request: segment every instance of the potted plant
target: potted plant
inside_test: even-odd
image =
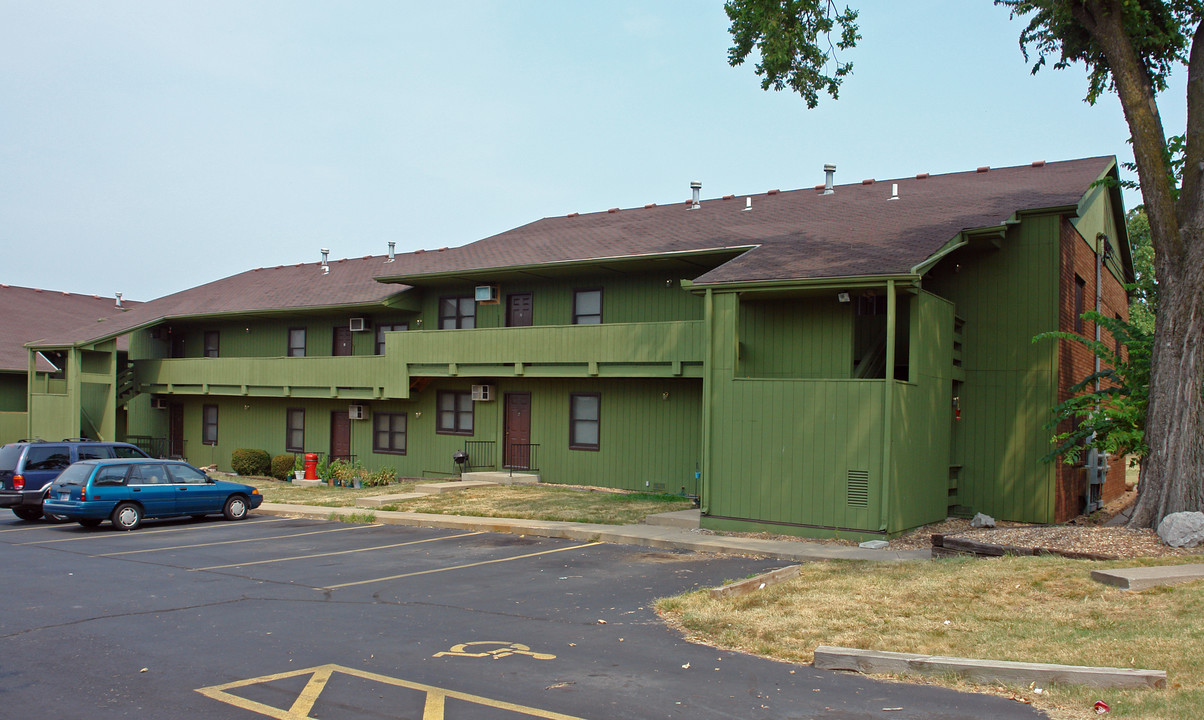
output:
[[[296,454],[293,469],[295,480],[303,480],[305,474],[304,469],[303,454]]]

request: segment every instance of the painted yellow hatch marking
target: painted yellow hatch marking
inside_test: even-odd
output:
[[[434,658],[449,656],[467,657],[474,658],[490,657],[494,659],[498,659],[513,655],[525,655],[538,660],[549,660],[557,658],[554,654],[532,652],[529,646],[519,643],[510,643],[499,641],[475,641],[455,645],[447,651],[442,651],[433,655]],[[501,646],[490,650],[483,650],[479,652],[470,652],[469,648],[477,646]]]
[[[334,551],[254,561],[235,563],[194,569],[194,571],[208,571],[255,565],[349,554],[389,549],[437,541],[461,538],[482,534],[482,531],[436,537],[413,541],[339,551]]]
[[[422,720],[455,720],[455,713],[447,714],[446,707],[448,698],[479,706],[497,709],[544,720],[585,720],[583,718],[419,683],[370,672],[333,664],[329,664],[310,668],[286,672],[200,688],[195,691],[212,699],[277,720],[314,720],[310,714],[323,691],[336,673],[425,693]],[[307,675],[311,676],[289,709],[279,708],[236,695],[228,691]]]
[[[526,554],[512,557],[500,558],[453,566],[437,568],[395,575],[316,588],[323,591],[406,578],[467,568],[522,559],[594,546],[600,543],[589,543]]]
[[[378,525],[358,525],[354,526],[317,530],[273,536],[245,538],[183,545],[149,548],[145,549],[104,553],[96,555],[96,557],[104,557],[166,551],[252,542],[261,542],[269,540],[284,539],[321,534],[368,529],[382,526]]]

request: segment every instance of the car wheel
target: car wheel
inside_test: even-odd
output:
[[[246,517],[248,511],[246,499],[240,495],[232,495],[226,502],[223,511],[225,518],[229,520],[240,520]]]
[[[12,508],[13,513],[22,520],[29,521],[37,521],[42,515],[42,510],[33,508],[18,507],[16,508]]]
[[[77,521],[80,525],[86,528],[94,528],[100,525],[102,521],[101,519],[87,518]]]
[[[111,520],[115,529],[130,531],[137,529],[140,525],[142,518],[142,510],[138,505],[131,503],[122,503],[116,507],[111,516]]]

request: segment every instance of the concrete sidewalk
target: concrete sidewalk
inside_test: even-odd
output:
[[[759,556],[798,562],[822,560],[862,560],[882,562],[930,559],[930,550],[872,550],[856,547],[801,541],[772,540],[705,534],[694,528],[647,524],[617,525],[501,518],[492,518],[374,510],[373,514],[377,523],[517,534],[631,545],[665,549],[678,549],[712,553]],[[345,516],[364,513],[364,508],[346,507],[337,508],[271,503],[264,503],[256,510],[261,514],[326,519],[332,515]]]

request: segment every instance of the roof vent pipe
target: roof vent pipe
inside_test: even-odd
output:
[[[119,309],[123,308],[122,302],[123,292],[115,292],[115,299],[116,297],[115,307]]]
[[[899,200],[898,187],[898,183],[892,183],[892,192],[891,196],[888,200]]]
[[[825,179],[824,189],[822,194],[827,195],[834,194],[834,175],[836,168],[835,164],[828,163],[824,165]]]
[[[396,241],[388,241],[388,257],[387,262],[394,262],[395,258],[395,251]]]
[[[692,181],[690,185],[692,192],[692,201],[690,209],[695,210],[700,209],[700,191],[703,184],[699,181]]]
[[[322,248],[320,252],[322,256],[321,265],[322,270],[324,275],[329,273],[328,257],[331,250],[326,248]]]

